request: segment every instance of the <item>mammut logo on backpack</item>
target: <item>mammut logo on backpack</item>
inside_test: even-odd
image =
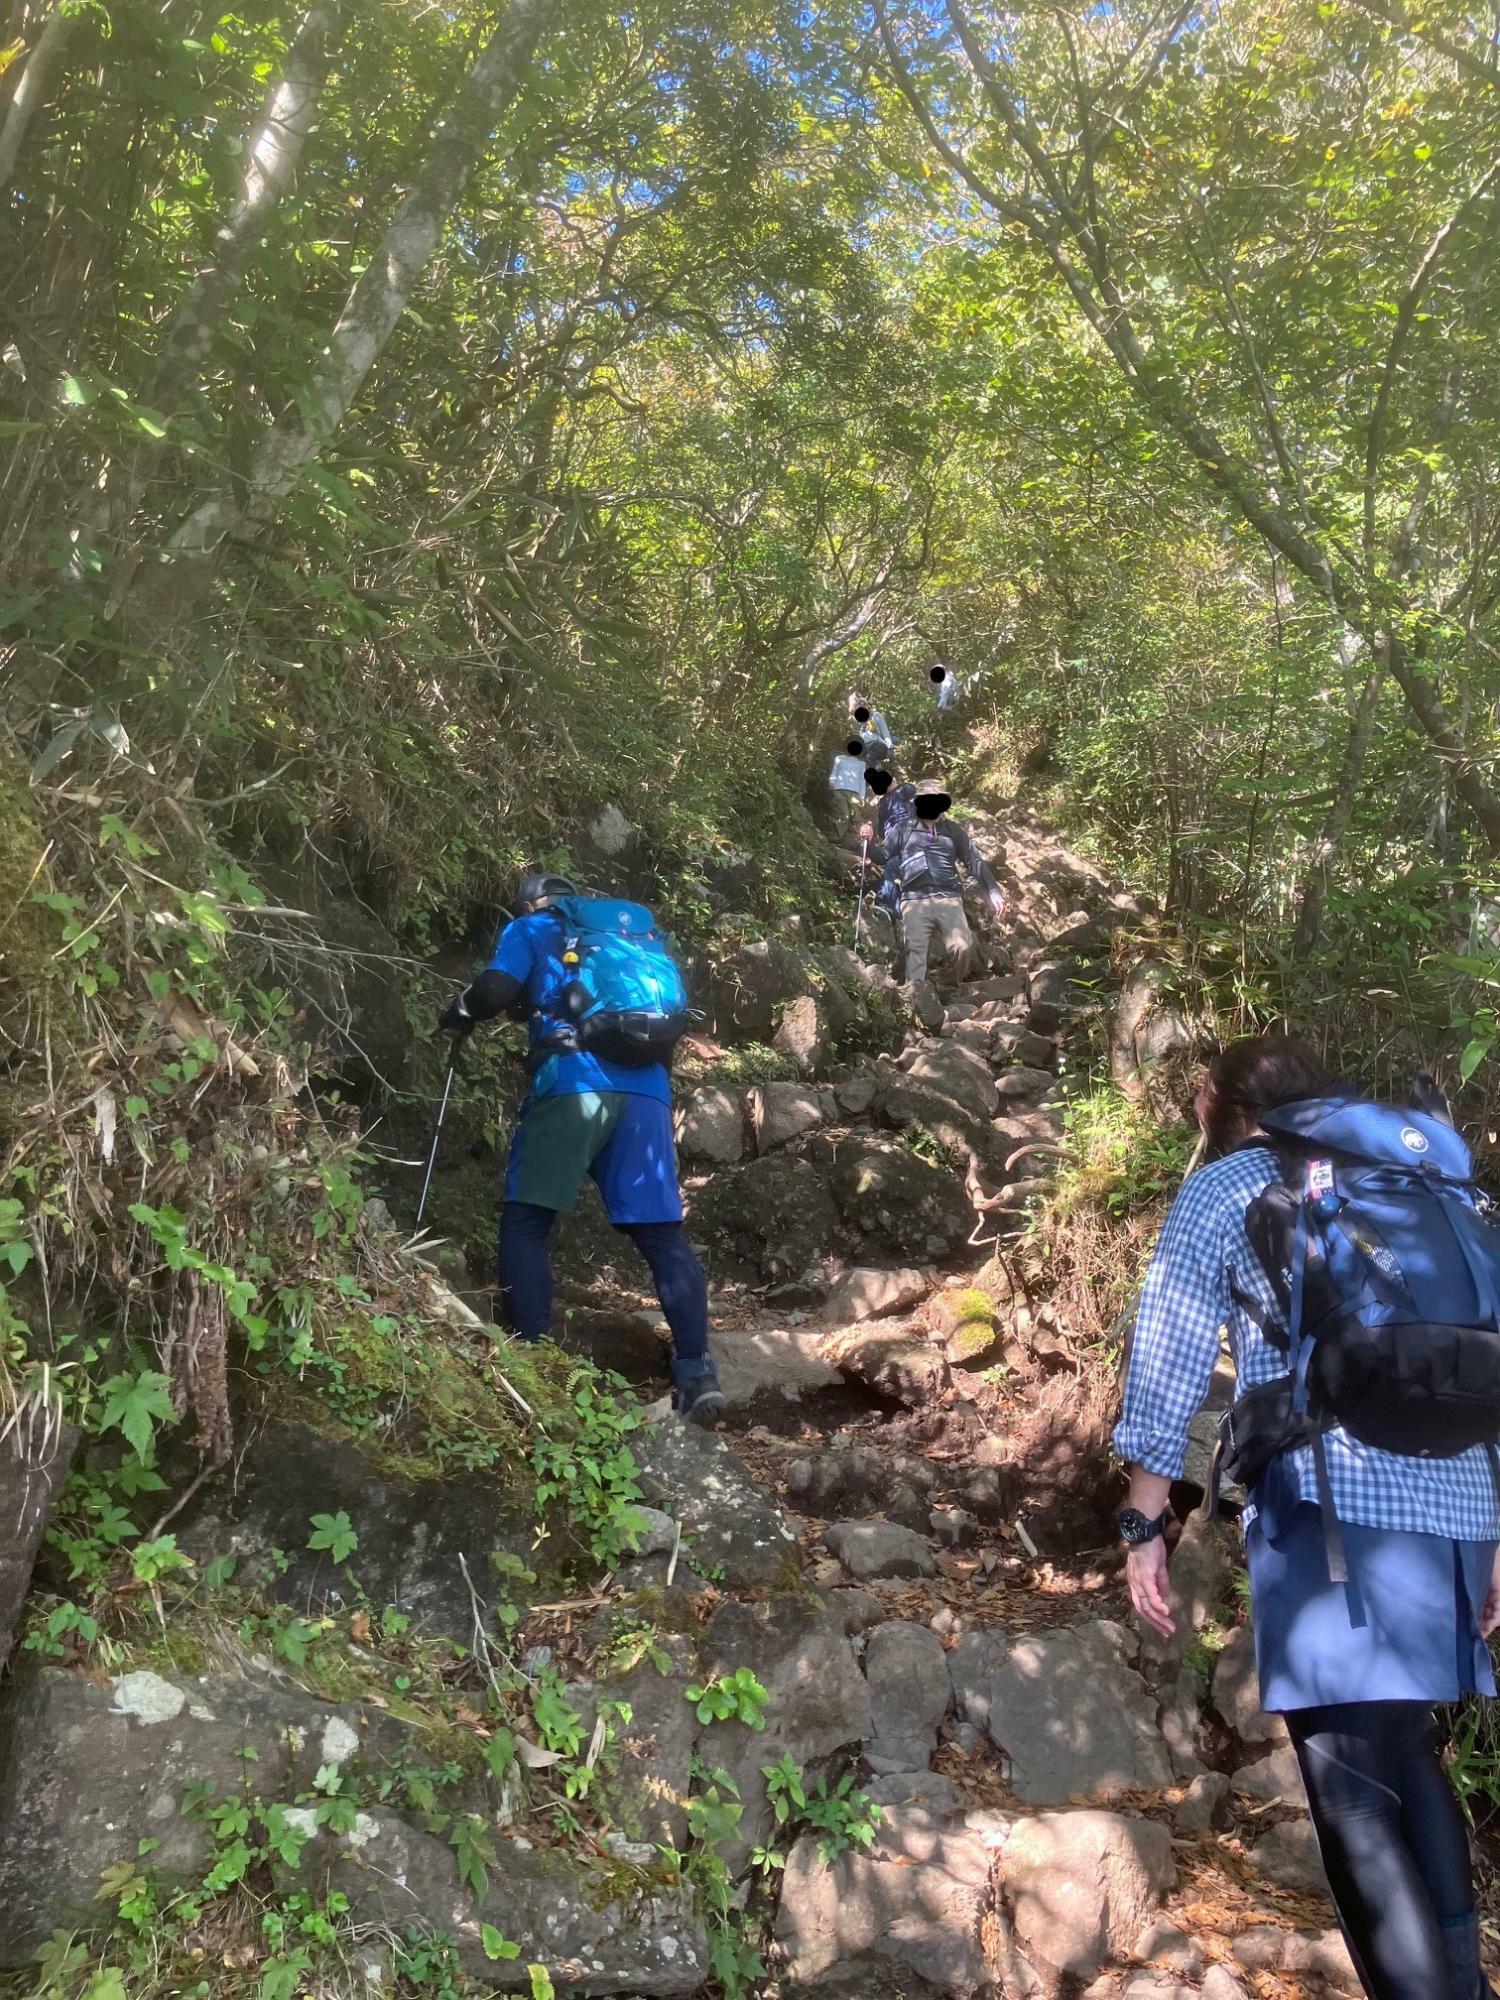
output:
[[[1412,1153],[1420,1155],[1428,1152],[1430,1143],[1426,1136],[1415,1127],[1409,1125],[1402,1128],[1400,1135],[1401,1143]]]

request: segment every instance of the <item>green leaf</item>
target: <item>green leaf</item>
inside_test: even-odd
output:
[[[491,1924],[481,1924],[481,1941],[484,1952],[491,1961],[517,1959],[520,1954],[520,1945],[507,1939]]]
[[[313,1531],[307,1545],[310,1550],[330,1552],[334,1563],[343,1563],[358,1545],[358,1534],[353,1528],[347,1512],[341,1510],[336,1514],[319,1513],[311,1517],[310,1525]]]
[[[170,1384],[167,1376],[145,1369],[135,1376],[117,1375],[102,1385],[103,1407],[97,1421],[100,1431],[118,1429],[141,1458],[149,1456],[158,1424],[176,1422],[176,1416],[169,1394]]]

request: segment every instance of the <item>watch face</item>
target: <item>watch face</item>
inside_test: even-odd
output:
[[[1116,1526],[1121,1539],[1130,1546],[1137,1546],[1151,1539],[1152,1523],[1141,1511],[1133,1508],[1124,1508],[1116,1517]]]

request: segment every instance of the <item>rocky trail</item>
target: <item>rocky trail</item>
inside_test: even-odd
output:
[[[1144,1644],[1129,1619],[1108,1523],[1119,1492],[1106,1450],[1113,1356],[1079,1344],[1029,1205],[1058,1167],[1066,1107],[1110,1049],[1130,1069],[1181,1039],[1138,979],[1120,995],[1115,940],[1141,906],[1021,811],[974,828],[987,852],[1003,847],[1013,913],[968,983],[946,998],[894,986],[877,945],[806,953],[794,935],[746,954],[679,1107],[691,1226],[711,1265],[716,1350],[730,1407],[720,1432],[687,1430],[667,1411],[661,1319],[582,1223],[562,1341],[628,1378],[644,1407],[633,1445],[648,1506],[638,1548],[580,1592],[518,1595],[505,1644],[574,1719],[524,1759],[537,1782],[594,1736],[570,1803],[512,1784],[472,1815],[484,1842],[477,1868],[389,1776],[441,1768],[462,1792],[474,1740],[433,1736],[395,1678],[356,1642],[334,1686],[222,1634],[109,1675],[33,1663],[12,1692],[0,1750],[0,1877],[9,1953],[91,1918],[100,1879],[150,1842],[157,1867],[202,1868],[208,1832],[182,1805],[277,1768],[303,1798],[348,1794],[342,1817],[297,1805],[296,1869],[348,1899],[374,1988],[389,1977],[394,1941],[429,1928],[447,1934],[468,1974],[495,1991],[524,1991],[531,1960],[567,1995],[763,1994],[768,1999],[971,2000],[1088,1993],[1095,2000],[1217,2000],[1359,1990],[1330,1914],[1289,1747],[1258,1708],[1228,1529],[1193,1518],[1174,1561],[1180,1639]],[[357,1446],[284,1425],[247,1440],[230,1480],[184,1514],[183,1545],[197,1560],[268,1564],[278,1593],[305,1621],[348,1610],[337,1552],[303,1550],[308,1518],[341,1508],[359,1542],[359,1604],[391,1606],[489,1662],[494,1550],[516,1575],[534,1555],[532,1523],[508,1513],[494,1481],[375,1461]],[[731,1083],[736,1009],[741,1034],[775,1022],[774,1049],[798,1079]],[[765,1693],[764,1712],[715,1716],[701,1694],[744,1673]],[[434,1282],[433,1299],[463,1339],[489,1342],[483,1318]],[[882,1053],[832,1057],[865,1013],[886,1025]],[[492,1957],[496,1933],[521,1946],[516,1968]],[[724,1913],[747,1956],[726,1963]],[[789,1810],[782,1769],[814,1810]]]

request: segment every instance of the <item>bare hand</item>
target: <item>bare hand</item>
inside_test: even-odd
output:
[[[1480,1634],[1487,1640],[1500,1626],[1500,1548],[1497,1548],[1489,1583],[1480,1615]]]
[[[1176,1625],[1170,1613],[1167,1552],[1163,1538],[1159,1536],[1151,1541],[1130,1549],[1127,1556],[1126,1575],[1133,1607],[1142,1620],[1164,1637],[1172,1637]],[[1496,1603],[1496,1623],[1500,1623],[1500,1585],[1492,1578],[1490,1597],[1485,1606],[1488,1612],[1490,1600]],[[1500,1579],[1500,1566],[1495,1576]]]
[[[991,907],[997,917],[1003,915],[1006,905],[1006,899],[1003,891],[997,890],[990,897]]]
[[[873,838],[874,831],[873,826],[870,822],[864,822],[859,828],[859,837],[862,843],[868,844]]]

